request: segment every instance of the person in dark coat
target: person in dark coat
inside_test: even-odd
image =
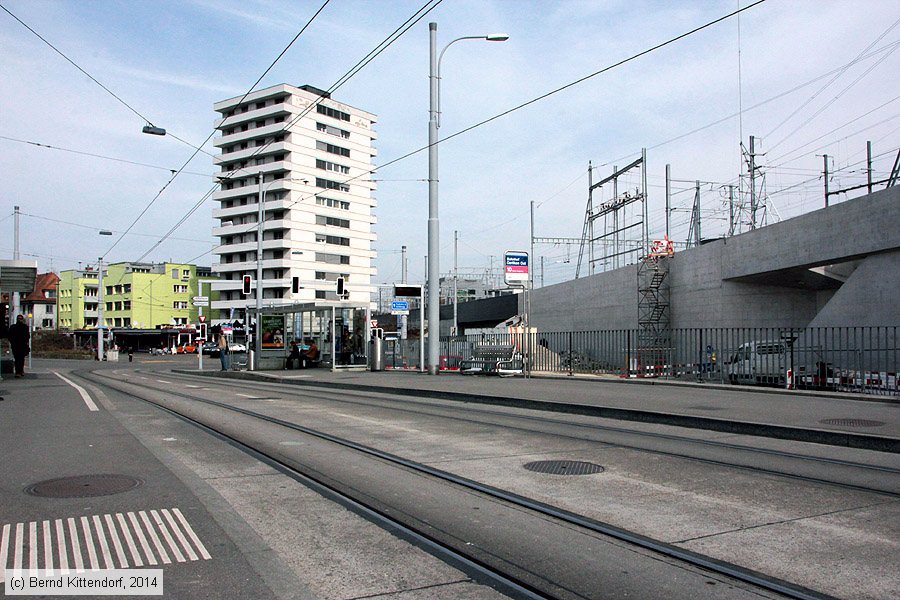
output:
[[[30,353],[29,340],[29,329],[26,323],[23,315],[19,315],[15,323],[9,329],[7,334],[14,357],[15,367],[15,377],[24,377],[24,365],[25,357]]]

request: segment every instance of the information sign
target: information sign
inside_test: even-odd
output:
[[[529,256],[527,252],[519,251],[507,251],[505,254],[505,282],[508,284],[521,284],[529,280]]]

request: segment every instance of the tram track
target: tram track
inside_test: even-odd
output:
[[[806,465],[815,465],[870,472],[881,482],[884,476],[900,476],[900,468],[889,467],[833,458],[674,434],[594,423],[582,423],[543,416],[514,414],[490,408],[486,405],[477,407],[478,417],[487,416],[508,421],[521,421],[537,425],[537,427],[515,426],[508,423],[494,423],[498,426],[533,433],[538,432],[562,438],[603,444],[608,447],[631,450],[764,474],[780,476],[810,483],[828,485],[855,491],[879,494],[900,499],[900,491],[896,487],[855,484],[778,469],[729,460],[699,456],[695,453],[673,451],[633,444],[548,431],[546,425],[581,429],[589,433],[601,432],[659,441],[691,445],[711,450],[713,454],[722,451],[802,462]],[[311,388],[304,386],[289,388],[290,396],[332,400],[339,403],[371,407],[371,400],[378,400],[381,408],[480,425],[486,424],[484,420],[456,415],[441,414],[454,409],[438,405],[425,405],[402,397],[394,398],[389,391],[373,392],[336,391],[329,388]],[[286,393],[283,384],[263,382],[252,383],[239,380],[228,380],[230,385],[258,390],[264,389]],[[181,374],[171,375],[193,381],[197,379]],[[362,399],[349,401],[348,396]]]
[[[698,589],[710,597],[711,584],[724,584],[717,589],[730,592],[720,597],[772,595],[800,598],[829,598],[825,594],[666,543],[364,445],[259,412],[134,380],[123,382],[106,373],[81,372],[80,376],[94,383],[112,388],[156,405],[217,436],[283,471],[313,482],[341,500],[361,507],[384,527],[403,530],[452,563],[462,563],[514,597],[580,598],[608,597],[608,592],[582,580],[591,577],[591,553],[574,551],[583,544],[602,544],[607,553],[623,552],[630,560],[647,559],[651,568],[675,569],[682,578],[697,577]],[[308,441],[296,442],[315,457],[322,448],[348,455],[347,463],[364,463],[376,473],[386,469],[398,480],[410,479],[427,488],[434,487],[460,498],[459,508],[477,503],[483,514],[514,516],[523,521],[500,526],[500,520],[479,524],[494,530],[499,546],[490,547],[490,539],[478,534],[478,529],[456,533],[452,517],[442,522],[439,515],[401,502],[404,493],[424,498],[410,487],[389,502],[366,487],[374,483],[343,479],[320,463],[308,464],[272,442],[264,442],[263,431],[279,439],[287,431]],[[529,553],[509,545],[517,528],[533,532],[546,530],[541,542],[561,553],[572,552],[568,571],[547,573],[524,559]],[[617,579],[612,585],[629,586],[633,577],[600,570]],[[358,477],[367,470],[361,467],[349,470]],[[414,515],[412,508],[426,512]]]

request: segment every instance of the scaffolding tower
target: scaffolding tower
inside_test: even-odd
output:
[[[638,282],[638,336],[636,352],[636,364],[628,367],[640,376],[654,376],[663,374],[669,361],[671,345],[669,277],[669,262],[674,250],[674,244],[667,239],[652,242],[650,250],[642,259],[638,266],[637,276]]]

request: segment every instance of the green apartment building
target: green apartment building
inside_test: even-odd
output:
[[[102,293],[104,326],[116,328],[153,329],[159,326],[184,326],[198,322],[198,308],[192,304],[192,297],[200,295],[200,281],[213,278],[210,268],[178,263],[143,263],[124,262],[103,265],[103,288]],[[64,271],[60,274],[59,295],[59,311],[60,327],[69,330],[96,328],[100,296],[98,271],[90,269]],[[205,284],[202,295],[210,296],[210,285]]]

